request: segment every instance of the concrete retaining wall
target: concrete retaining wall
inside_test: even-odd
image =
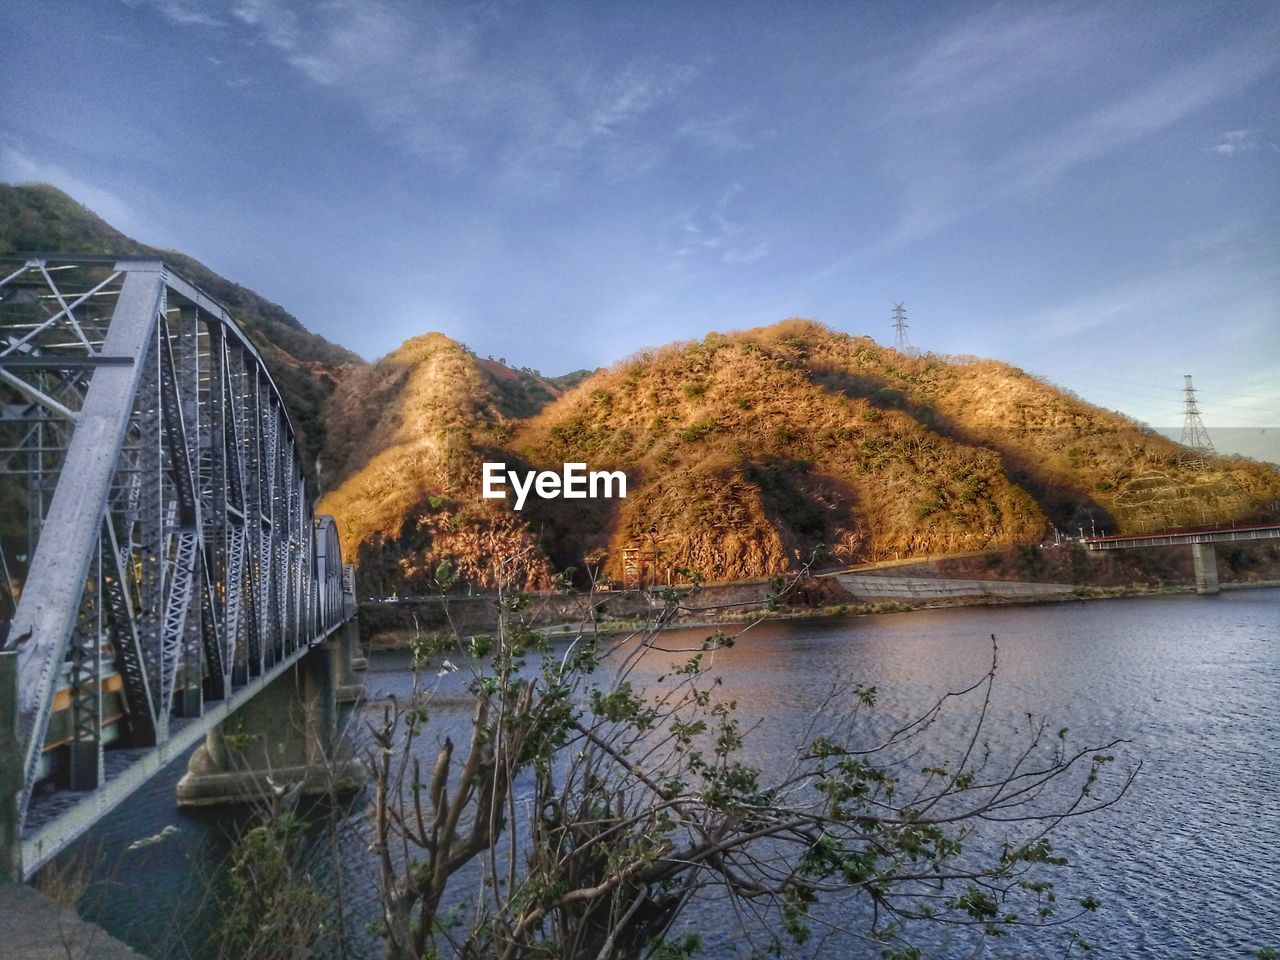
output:
[[[925,600],[976,597],[989,597],[1013,599],[1062,596],[1071,594],[1076,588],[1071,584],[1000,581],[964,580],[843,574],[835,577],[851,595],[860,600],[896,599],[901,600]]]

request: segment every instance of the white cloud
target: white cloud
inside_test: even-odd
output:
[[[745,131],[746,121],[745,115],[741,113],[727,114],[721,113],[686,119],[675,131],[675,137],[720,152],[728,152],[746,150],[752,146],[752,141]]]
[[[1009,184],[1009,192],[1036,188],[1056,180],[1074,168],[1136,142],[1233,93],[1242,90],[1274,70],[1280,60],[1280,46],[1273,46],[1277,38],[1273,37],[1265,47],[1254,41],[1228,48],[1200,62],[1174,68],[1152,82],[1068,124],[1051,135],[1016,152],[996,170],[1000,179]]]
[[[885,128],[889,173],[899,181],[901,212],[894,228],[854,258],[875,256],[936,233],[955,222],[1001,202],[1039,194],[1090,163],[1134,145],[1262,79],[1280,66],[1280,35],[1262,30],[1243,42],[1222,46],[1199,60],[1172,62],[1145,81],[1094,100],[1061,93],[1094,82],[1121,43],[1100,14],[1029,13],[1001,21],[1009,7],[996,14],[984,14],[930,45],[900,81],[896,76],[881,91],[888,105]],[[1251,143],[1250,131],[1231,131],[1214,150],[1230,155]],[[1017,118],[1031,115],[1036,122],[1019,124]]]
[[[692,80],[697,73],[690,67],[677,67],[668,71],[659,64],[640,65],[632,63],[606,87],[598,101],[592,105],[589,126],[593,134],[606,135],[613,134],[626,125],[674,99]]]
[[[1102,12],[1017,8],[1018,15],[1010,18],[1007,7],[997,7],[973,17],[933,40],[908,67],[892,70],[891,118],[964,118],[958,116],[1028,92],[1034,86],[1060,82],[1063,76],[1082,68],[1090,44],[1103,25]]]
[[[1172,258],[1169,267],[1111,285],[1098,291],[1042,310],[1019,321],[1018,326],[1040,342],[1062,341],[1086,332],[1142,337],[1178,351],[1186,348],[1176,331],[1199,336],[1212,329],[1216,342],[1233,346],[1223,355],[1261,357],[1260,347],[1274,352],[1274,325],[1280,269],[1270,263],[1263,247],[1246,235],[1239,242],[1205,248],[1209,255],[1199,259]],[[1222,316],[1231,316],[1231,323],[1219,326]]]
[[[1041,342],[1064,340],[1097,328],[1117,328],[1123,325],[1142,322],[1185,304],[1189,295],[1201,300],[1209,271],[1189,271],[1183,268],[1176,268],[1116,284],[1100,291],[1041,311],[1019,322],[1019,327]]]
[[[1252,129],[1237,129],[1223,133],[1216,144],[1208,149],[1212,152],[1224,156],[1232,156],[1239,153],[1248,152],[1258,149],[1258,143],[1256,137],[1257,131]]]
[[[299,34],[296,15],[285,4],[276,0],[237,0],[232,6],[231,13],[238,21],[251,27],[257,28],[268,43],[280,50],[291,51],[297,42]]]
[[[209,13],[207,3],[203,3],[199,0],[124,0],[130,6],[148,6],[173,23],[183,26],[221,27],[226,25],[225,21]]]
[[[771,241],[730,215],[730,208],[744,191],[742,183],[734,183],[724,190],[715,202],[685,213],[672,226],[673,237],[672,243],[677,261],[686,260],[697,254],[710,255],[724,264],[744,264],[756,262],[769,254],[772,248]]]
[[[497,41],[524,28],[519,7],[406,4],[383,0],[334,0],[321,4],[279,0],[230,0],[229,17],[310,82],[356,104],[374,131],[398,147],[458,176],[483,169],[501,186],[517,192],[538,194],[559,190],[568,179],[589,168],[612,180],[641,175],[663,160],[668,146],[639,129],[680,97],[697,76],[693,68],[676,63],[634,60],[610,64],[582,56],[560,57]],[[664,139],[674,141],[674,129]]]

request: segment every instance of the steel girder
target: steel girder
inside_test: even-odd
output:
[[[20,831],[39,781],[48,780],[75,791],[95,790],[105,781],[105,747],[163,748],[180,718],[200,716],[207,701],[228,701],[256,678],[272,675],[345,620],[342,565],[333,520],[314,517],[290,419],[258,351],[222,307],[157,261],[41,256],[0,269],[0,649],[16,650],[21,781],[17,826]]]

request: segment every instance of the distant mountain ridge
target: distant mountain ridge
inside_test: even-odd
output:
[[[500,580],[538,588],[570,566],[622,579],[639,568],[663,580],[697,573],[713,581],[770,576],[792,570],[816,554],[831,564],[1032,544],[1052,531],[1149,529],[1274,515],[1280,502],[1280,469],[1239,458],[1214,458],[1204,470],[1188,469],[1179,445],[1121,414],[1103,410],[1016,368],[991,360],[908,355],[801,318],[669,345],[602,369],[549,378],[477,354],[441,333],[418,335],[373,365],[309,332],[287,311],[179,253],[148,247],[123,235],[52,186],[0,186],[0,252],[79,252],[160,257],[231,310],[259,347],[282,392],[324,494],[319,508],[338,517],[346,557],[357,558],[368,591],[424,593],[457,578],[485,588]],[[627,473],[625,500],[540,500],[533,496],[523,512],[481,495],[481,467],[485,461],[505,461],[509,468],[558,470],[566,461]]]

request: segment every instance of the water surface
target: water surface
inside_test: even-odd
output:
[[[1119,804],[1093,816],[1062,825],[1054,845],[1077,862],[1062,892],[1097,895],[1103,906],[1078,928],[1105,958],[1249,957],[1260,948],[1280,944],[1280,591],[1270,588],[1220,594],[939,610],[852,619],[781,621],[759,625],[716,655],[715,669],[746,721],[763,721],[749,742],[750,759],[765,767],[783,765],[793,745],[805,738],[827,691],[857,681],[877,686],[883,720],[916,714],[946,689],[955,689],[983,675],[991,659],[991,634],[998,636],[1000,661],[991,727],[994,747],[1017,744],[1027,728],[1026,714],[1044,715],[1078,740],[1130,739],[1120,758],[1143,761],[1138,780]],[[177,764],[99,828],[90,842],[112,882],[94,887],[86,911],[111,931],[160,957],[172,950],[173,934],[225,852],[227,815],[177,812],[171,792],[184,764]],[[1061,940],[1013,938],[980,944],[965,934],[925,936],[923,943],[936,956],[1019,957],[1062,950]],[[714,956],[747,956],[748,948],[712,904],[687,917],[683,927],[710,935]],[[404,694],[410,685],[404,654],[378,654],[365,678],[371,695]],[[468,712],[464,698],[446,688],[434,707],[438,732],[462,730]],[[878,949],[841,937],[808,945],[799,955],[878,957]],[[963,713],[930,733],[939,751],[964,741]],[[173,823],[183,831],[172,841],[129,852],[127,844]],[[708,630],[668,633],[664,644],[696,643]],[[676,658],[668,655],[647,660],[640,673],[652,677]],[[354,890],[352,904],[368,910],[370,892]],[[856,921],[858,905],[834,908]]]

